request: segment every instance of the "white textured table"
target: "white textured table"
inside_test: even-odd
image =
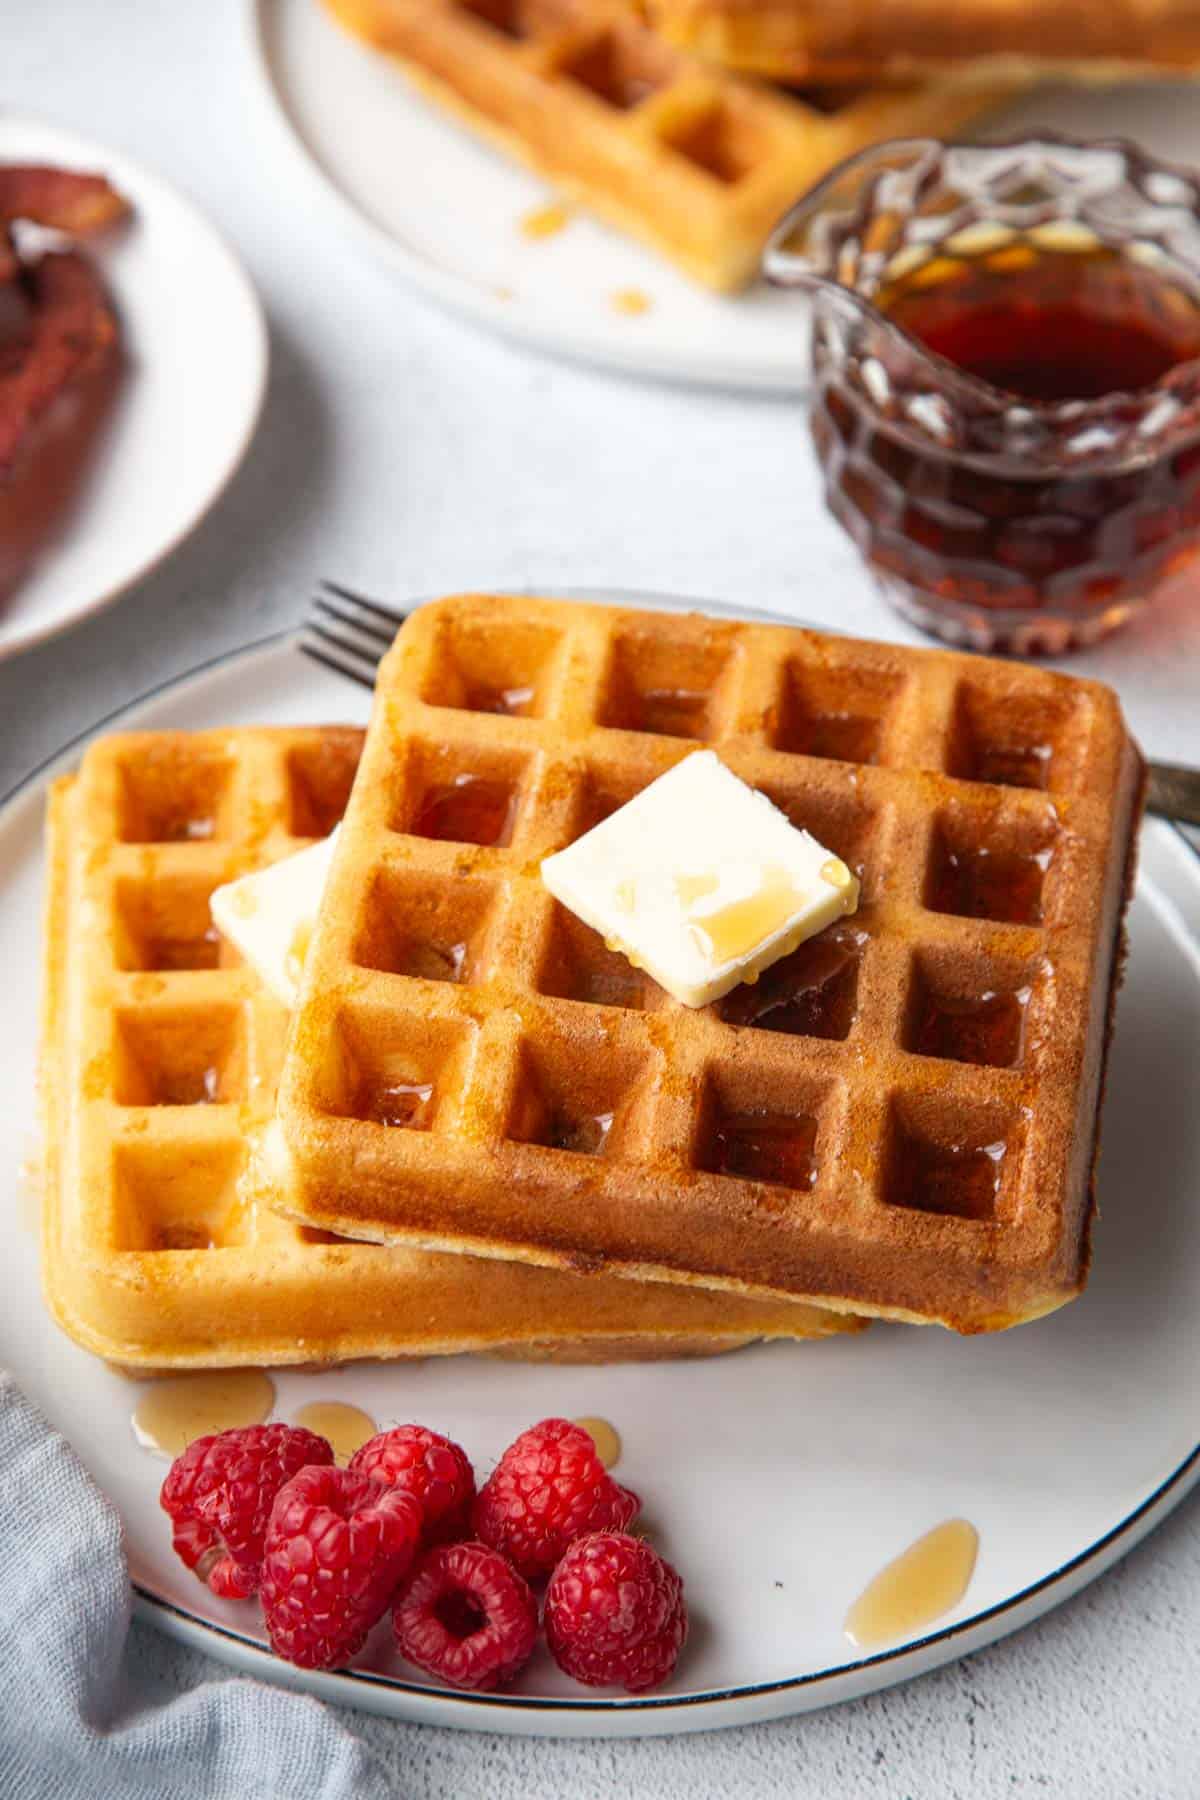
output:
[[[343,239],[268,125],[248,70],[240,1],[56,0],[40,7],[0,0],[0,102],[128,149],[191,192],[231,237],[261,288],[273,331],[273,372],[262,428],[240,477],[205,526],[157,575],[88,627],[0,669],[0,789],[103,712],[201,659],[295,619],[320,573],[393,598],[466,586],[611,584],[736,598],[881,636],[896,629],[817,501],[797,404],[644,387],[540,360],[479,336],[406,294]],[[523,1742],[357,1720],[406,1798],[561,1800],[560,1796],[887,1796],[889,1800],[981,1800],[1046,1792],[1062,1800],[1193,1800],[1200,1781],[1200,1503],[1194,1498],[1151,1541],[1080,1598],[1018,1638],[906,1688],[807,1719],[702,1738],[596,1745]],[[1200,760],[1200,586],[1181,584],[1149,620],[1073,665],[1116,684],[1144,744],[1156,755]],[[131,1675],[147,1696],[196,1684],[217,1667],[136,1627]]]

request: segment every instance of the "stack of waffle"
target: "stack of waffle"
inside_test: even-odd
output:
[[[542,601],[468,596],[421,608],[383,664],[368,734],[330,728],[146,734],[98,742],[51,803],[45,1089],[50,1157],[45,1236],[46,1292],[61,1323],[98,1355],[134,1367],[316,1362],[515,1346],[525,1354],[673,1354],[852,1329],[869,1313],[981,1332],[1035,1317],[1077,1294],[1086,1275],[1098,1118],[1140,800],[1141,763],[1108,690],[1038,670],[769,627]],[[861,910],[710,1008],[678,1005],[549,895],[538,864],[620,806],[701,741],[844,859],[862,880]],[[342,821],[293,1023],[211,928],[212,889],[325,834]]]
[[[213,889],[333,831],[347,803],[362,747],[362,732],[346,728],[261,729],[197,733],[164,732],[111,737],[90,748],[78,775],[56,784],[49,809],[45,1024],[42,1069],[45,1153],[43,1276],[48,1304],[61,1325],[89,1351],[131,1370],[337,1363],[344,1360],[499,1350],[574,1360],[703,1354],[761,1338],[821,1336],[856,1325],[814,1308],[541,1268],[355,1242],[284,1218],[261,1145],[273,1115],[289,1025],[287,1013],[214,931],[208,905]]]
[[[665,0],[646,9],[635,0],[326,0],[345,28],[390,58],[435,103],[490,143],[529,166],[571,199],[655,248],[699,281],[718,290],[737,291],[755,279],[766,238],[779,218],[806,189],[842,159],[883,138],[954,134],[1013,90],[1018,78],[1009,67],[973,83],[949,82],[939,75],[888,83],[878,68],[857,71],[846,84],[844,62],[765,69],[775,82],[740,73],[727,59],[726,10],[737,15],[734,42],[742,46],[742,26],[758,12],[752,0],[713,6],[718,26],[696,21],[687,0]],[[792,10],[774,0],[764,12]]]

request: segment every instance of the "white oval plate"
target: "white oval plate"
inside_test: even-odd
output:
[[[318,0],[247,0],[253,64],[270,112],[336,211],[397,274],[435,299],[493,329],[541,349],[637,374],[701,385],[790,392],[804,389],[808,381],[807,314],[801,298],[760,286],[737,298],[718,297],[694,285],[658,256],[580,213],[551,239],[531,241],[519,231],[523,216],[552,197],[543,182],[478,142],[414,91],[388,61],[341,30]],[[1200,149],[1200,126],[1188,95],[1159,87],[1067,92],[1046,87],[987,119],[982,135],[1008,135],[1046,126],[1088,136],[1124,132],[1163,154],[1194,161]],[[632,317],[614,310],[611,296],[626,288],[646,294],[650,311]]]
[[[393,270],[435,299],[508,336],[548,351],[637,373],[704,384],[801,390],[808,379],[807,315],[802,302],[763,286],[738,299],[715,296],[692,283],[653,253],[580,213],[553,238],[535,241],[521,235],[521,219],[553,198],[545,183],[476,141],[413,91],[395,67],[338,27],[319,0],[248,0],[254,64],[272,114],[339,213]],[[646,295],[651,309],[635,317],[615,310],[613,296],[623,289]]]
[[[190,202],[124,154],[37,121],[0,115],[0,162],[35,161],[105,173],[132,204],[134,218],[92,246],[120,315],[126,364],[111,412],[102,422],[81,482],[51,543],[0,610],[0,660],[38,643],[104,607],[158,563],[192,531],[220,495],[249,444],[261,408],[268,362],[266,328],[257,298],[240,264],[214,229]]]
[[[9,1221],[0,1273],[0,1359],[66,1436],[123,1513],[141,1610],[164,1629],[255,1675],[405,1719],[470,1728],[559,1735],[635,1735],[735,1725],[825,1705],[899,1682],[995,1640],[1052,1608],[1110,1565],[1177,1504],[1200,1474],[1194,1371],[1200,1358],[1200,1114],[1195,1105],[1195,1057],[1200,1038],[1200,862],[1180,834],[1160,821],[1147,824],[1108,1102],[1094,1276],[1085,1297],[1052,1317],[998,1337],[961,1340],[941,1330],[877,1326],[859,1338],[807,1346],[767,1345],[706,1362],[566,1368],[462,1359],[277,1376],[279,1418],[316,1397],[352,1401],[385,1424],[417,1418],[460,1438],[483,1472],[518,1431],[546,1413],[608,1417],[625,1440],[619,1474],[644,1496],[647,1528],[688,1579],[695,1628],[675,1682],[642,1701],[591,1694],[561,1677],[542,1650],[511,1694],[455,1695],[423,1683],[387,1652],[386,1631],[349,1671],[301,1674],[266,1654],[252,1604],[218,1603],[174,1558],[156,1496],[166,1465],[135,1445],[129,1422],[139,1388],[80,1351],[53,1326],[39,1303],[36,1236],[16,1171],[32,1147],[37,1014],[41,812],[46,779],[79,756],[77,743],[26,783],[0,813],[0,963],[7,981],[0,1068],[7,1103],[0,1113],[0,1203]],[[288,638],[223,658],[104,723],[149,728],[364,719],[367,694],[305,661]],[[953,1515],[972,1519],[982,1536],[978,1567],[964,1602],[925,1637],[872,1657],[859,1656],[841,1634],[846,1609],[877,1569],[932,1525]]]

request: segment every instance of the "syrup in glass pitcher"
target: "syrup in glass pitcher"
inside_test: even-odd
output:
[[[794,207],[773,235],[765,263],[770,280],[810,291],[813,311],[812,433],[831,510],[858,546],[887,596],[908,619],[943,638],[979,649],[1054,653],[1096,640],[1120,625],[1200,549],[1200,180],[1120,142],[1085,144],[1044,136],[1020,143],[965,145],[914,139],[881,145],[843,164]]]

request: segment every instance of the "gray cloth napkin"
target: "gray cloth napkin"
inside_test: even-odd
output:
[[[0,1795],[9,1800],[252,1800],[368,1800],[387,1791],[369,1754],[318,1701],[241,1678],[207,1683],[164,1706],[145,1708],[128,1694],[122,1665],[132,1600],[119,1518],[62,1437],[50,1428],[6,1375],[0,1374],[0,1745]]]

